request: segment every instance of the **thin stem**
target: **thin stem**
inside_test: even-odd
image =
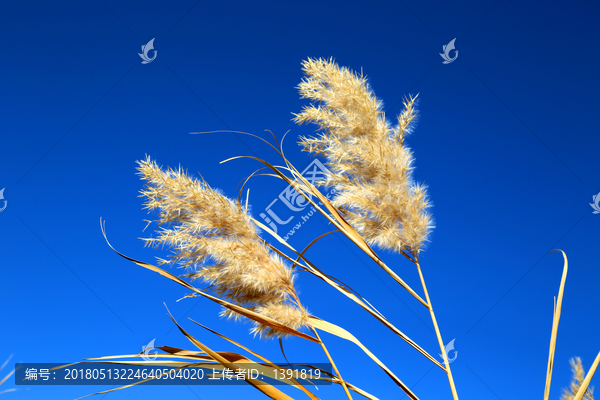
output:
[[[440,348],[443,357],[450,386],[454,400],[458,400],[458,395],[455,386],[451,371],[444,344],[441,335],[433,309],[430,298],[428,293],[423,275],[421,270],[420,265],[417,258],[415,263],[417,267],[429,309],[436,334]]]
[[[331,363],[334,370],[340,380],[348,398],[348,399],[352,400],[352,397],[346,385],[346,384],[341,375],[329,353],[325,345],[321,339],[317,331],[314,327],[311,326],[312,329],[320,343],[327,357]]]

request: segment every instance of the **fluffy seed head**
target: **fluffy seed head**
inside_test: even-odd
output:
[[[583,368],[581,360],[578,356],[570,360],[573,376],[572,381],[569,388],[564,388],[561,396],[561,400],[573,400],[585,378],[585,372]],[[593,388],[588,388],[584,395],[583,400],[594,400],[593,393]]]
[[[412,152],[404,144],[405,137],[413,130],[416,117],[415,98],[404,100],[404,109],[398,116],[398,125],[394,127],[386,120],[382,103],[373,93],[363,75],[359,75],[344,67],[340,68],[333,60],[309,59],[302,63],[306,76],[298,87],[302,98],[310,99],[313,103],[305,107],[293,120],[298,123],[315,123],[320,133],[318,137],[300,138],[304,150],[325,157],[332,176],[328,183],[336,187],[337,191],[332,203],[369,243],[397,251],[408,251],[415,255],[420,252],[434,226],[431,214],[427,211],[430,206],[425,186],[414,182],[412,178],[414,160]]]
[[[241,205],[213,189],[203,180],[193,179],[180,169],[164,171],[148,158],[138,162],[138,172],[147,183],[141,194],[146,200],[145,208],[159,211],[157,237],[145,239],[146,244],[154,246],[166,245],[172,249],[173,253],[169,260],[160,260],[161,264],[176,264],[190,271],[183,276],[193,279],[200,279],[211,284],[209,288],[217,295],[234,303],[270,317],[287,326],[297,329],[307,324],[308,315],[298,299],[294,284],[294,273],[279,256],[270,251],[261,239],[250,217]],[[282,337],[285,333],[253,321],[255,326],[251,331],[265,337]],[[241,315],[227,309],[221,313],[229,318],[238,319]]]

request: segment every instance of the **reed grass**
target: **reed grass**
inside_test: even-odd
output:
[[[383,102],[376,97],[362,74],[357,74],[345,67],[340,68],[333,60],[309,59],[302,64],[306,77],[298,87],[302,97],[313,102],[293,119],[299,124],[311,122],[317,125],[320,137],[302,138],[301,143],[304,150],[316,155],[325,157],[331,176],[323,185],[333,186],[336,190],[332,204],[369,244],[406,255],[416,265],[440,348],[453,397],[458,400],[458,396],[445,350],[443,341],[419,262],[419,256],[434,226],[432,215],[428,211],[431,205],[427,195],[426,186],[415,182],[412,176],[414,160],[411,150],[405,145],[405,138],[414,131],[417,114],[415,106],[416,97],[405,99],[403,111],[397,116],[398,123],[394,126],[387,120],[383,111]]]
[[[183,170],[161,169],[151,158],[138,162],[138,171],[146,185],[140,195],[146,199],[145,208],[158,212],[156,236],[145,240],[148,246],[168,246],[174,253],[168,260],[159,259],[159,267],[135,260],[130,260],[159,273],[194,291],[193,296],[202,295],[224,306],[222,315],[231,319],[250,318],[254,325],[252,332],[266,338],[280,338],[291,334],[319,343],[331,363],[347,397],[351,398],[348,387],[319,334],[318,329],[354,343],[366,354],[412,399],[419,399],[395,374],[352,333],[328,321],[309,314],[303,306],[294,287],[294,273],[287,261],[323,280],[365,310],[448,374],[453,398],[458,399],[447,359],[444,366],[397,328],[370,303],[355,291],[320,269],[301,252],[293,248],[274,232],[249,215],[241,200],[242,189],[236,201],[226,197],[203,180],[190,177]],[[339,195],[330,203],[313,184],[305,179],[284,155],[281,143],[270,144],[283,159],[285,166],[278,167],[258,158],[252,157],[293,187],[405,289],[430,311],[442,353],[444,348],[418,259],[434,223],[428,209],[430,205],[424,185],[414,183],[412,178],[413,162],[412,153],[404,144],[404,137],[411,132],[416,115],[414,97],[405,101],[405,109],[398,117],[398,125],[391,129],[381,110],[381,103],[369,89],[365,79],[346,69],[341,69],[331,61],[309,59],[303,64],[307,77],[299,87],[303,97],[327,101],[324,107],[309,106],[295,118],[297,122],[316,122],[326,131],[321,138],[302,138],[303,149],[326,157],[333,177],[329,184],[336,186]],[[417,267],[425,294],[426,301],[404,282],[373,250],[372,245],[385,249],[393,249],[412,261]],[[205,290],[199,289],[165,271],[160,267],[175,264],[188,270],[182,277],[193,281],[200,280],[209,285]],[[296,260],[258,236],[257,225],[297,256]],[[307,327],[315,334],[311,337],[299,331]],[[327,87],[334,87],[330,97],[323,97]]]
[[[296,271],[300,269],[328,284],[330,288],[366,312],[445,373],[449,384],[449,395],[458,400],[458,395],[419,258],[427,243],[434,225],[426,186],[415,181],[413,176],[415,160],[405,140],[414,131],[418,116],[415,97],[407,97],[394,125],[385,117],[382,101],[375,96],[365,76],[339,66],[333,60],[309,59],[303,62],[305,77],[298,87],[301,97],[311,101],[293,120],[298,124],[313,123],[318,127],[316,137],[301,137],[301,149],[324,159],[331,173],[329,179],[314,184],[305,179],[285,155],[281,141],[272,143],[258,136],[242,132],[268,144],[282,160],[283,166],[255,157],[238,155],[223,162],[249,157],[263,166],[250,175],[243,184],[237,199],[230,199],[201,179],[194,178],[181,169],[163,169],[149,157],[138,162],[138,173],[146,183],[141,193],[148,211],[157,213],[156,236],[144,240],[147,246],[171,248],[173,254],[167,259],[159,259],[157,266],[125,256],[109,245],[115,252],[129,261],[161,275],[189,290],[188,297],[201,296],[223,307],[221,316],[234,320],[241,319],[253,323],[251,333],[267,339],[278,339],[293,336],[306,340],[297,345],[319,344],[334,370],[321,378],[340,386],[349,400],[353,393],[369,399],[378,398],[343,379],[340,370],[318,331],[355,343],[411,400],[419,399],[397,375],[347,329],[307,312],[295,287]],[[429,311],[444,363],[440,363],[380,312],[366,299],[306,256],[307,250],[328,234],[343,234]],[[297,250],[271,229],[250,215],[248,194],[242,203],[245,184],[256,175],[267,175],[281,180],[291,186],[331,223],[334,230],[314,239],[303,249]],[[198,326],[219,337],[247,354],[211,349],[183,328],[168,314],[196,351],[166,346],[158,347],[163,351],[151,365],[171,366],[178,369],[191,367],[234,368],[245,362],[255,362],[265,367],[273,367],[274,363],[248,347],[195,321]],[[378,256],[374,248],[396,251],[414,265],[422,286],[421,296]],[[561,400],[593,400],[589,384],[600,362],[600,353],[586,376],[579,360],[573,361],[574,382]],[[568,263],[563,251],[564,271],[555,306],[544,399],[548,400]],[[292,398],[275,387],[246,379],[248,384],[274,400]],[[128,354],[87,360],[135,364],[141,362],[126,360],[140,355]],[[283,380],[289,385],[314,400],[319,398],[297,380]],[[316,186],[335,186],[335,196],[329,201]],[[162,268],[175,265],[187,271],[179,277]],[[101,392],[105,393],[133,386],[129,385]],[[273,244],[260,235],[261,231],[272,239]],[[101,229],[108,242],[105,226]],[[194,286],[200,281],[204,288]]]

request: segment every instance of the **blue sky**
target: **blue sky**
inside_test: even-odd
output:
[[[103,2],[4,3],[0,14],[2,45],[0,113],[0,186],[8,205],[0,214],[2,328],[0,361],[14,353],[13,362],[74,362],[86,357],[136,353],[154,337],[158,345],[192,348],[166,315],[163,301],[186,329],[215,350],[232,351],[232,346],[191,323],[188,316],[282,362],[278,343],[252,340],[246,325],[218,319],[219,308],[205,300],[178,300],[187,293],[184,288],[118,257],[104,242],[98,219],[104,218],[111,243],[126,255],[150,262],[166,252],[142,247],[147,215],[137,194],[143,185],[135,173],[135,161],[149,155],[165,166],[183,166],[234,198],[239,181],[259,166],[247,160],[218,164],[233,155],[255,155],[277,162],[277,156],[257,140],[228,133],[197,136],[189,132],[231,129],[265,136],[268,128],[280,139],[287,130],[286,155],[301,170],[312,161],[296,144],[298,136],[311,134],[315,127],[294,125],[291,114],[306,104],[295,88],[302,78],[300,62],[308,57],[334,57],[339,64],[364,71],[390,117],[398,112],[402,96],[419,94],[420,121],[415,133],[406,140],[416,155],[415,179],[428,184],[437,226],[421,262],[445,342],[454,339],[458,358],[451,364],[460,399],[527,399],[543,395],[553,308],[562,272],[562,258],[551,249],[562,248],[570,259],[550,397],[556,400],[570,380],[569,357],[580,356],[587,369],[600,349],[597,339],[600,328],[600,216],[588,205],[600,190],[599,90],[597,38],[600,7],[592,3],[488,1],[305,2]],[[298,280],[301,298],[313,314],[349,329],[423,399],[451,399],[444,373],[364,312],[312,277],[302,273]],[[427,311],[346,239],[331,235],[307,253],[321,269],[354,287],[398,327],[434,356],[440,353]],[[382,399],[402,398],[402,392],[353,345],[323,334],[345,378]],[[169,386],[131,389],[106,396],[115,399],[159,399],[172,395],[180,399],[263,398],[252,388]],[[73,399],[106,387],[58,386],[25,388],[3,396],[16,399]],[[256,217],[286,188],[281,181],[260,177],[251,184],[251,206]],[[321,349],[296,339],[286,340],[286,355],[296,362],[325,362]],[[421,293],[417,271],[402,257],[381,250],[380,255],[406,282]],[[314,216],[288,242],[299,249],[330,228]],[[142,65],[138,52],[153,37],[157,59]],[[454,38],[458,56],[451,64],[442,64],[442,46]],[[322,398],[344,398],[340,388],[320,388]]]

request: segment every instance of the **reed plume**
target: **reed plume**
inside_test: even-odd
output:
[[[300,302],[294,284],[294,273],[277,254],[270,251],[261,239],[246,209],[239,202],[230,199],[208,185],[205,181],[192,178],[180,169],[176,171],[171,169],[164,171],[149,158],[138,162],[138,172],[147,183],[140,197],[146,197],[145,208],[159,211],[157,237],[144,239],[147,245],[155,246],[168,245],[173,253],[169,260],[159,260],[161,264],[176,264],[189,270],[184,276],[193,279],[200,279],[210,284],[209,288],[217,295],[229,300],[236,304],[273,319],[296,330],[307,325],[308,314]],[[286,336],[282,331],[253,321],[254,325],[251,332],[266,338]],[[244,317],[230,309],[224,309],[220,315],[236,320]]]
[[[431,214],[427,211],[430,205],[425,186],[414,182],[412,175],[414,160],[411,150],[404,145],[404,138],[413,131],[417,113],[415,109],[415,98],[410,97],[404,101],[404,109],[398,116],[398,124],[393,128],[382,110],[384,104],[374,94],[362,73],[358,75],[345,67],[340,68],[333,60],[309,59],[302,63],[306,76],[298,87],[302,97],[317,103],[305,107],[293,120],[299,124],[312,122],[319,126],[320,137],[300,138],[303,150],[326,158],[331,175],[328,185],[333,185],[338,191],[332,202],[350,223],[369,243],[387,249],[410,252],[416,256],[422,248],[434,226]]]
[[[395,127],[387,120],[383,111],[383,102],[376,97],[362,72],[358,75],[346,67],[340,68],[333,60],[315,59],[310,58],[302,63],[305,76],[298,87],[302,98],[310,99],[312,103],[304,108],[293,120],[298,124],[313,123],[318,126],[319,137],[302,137],[300,143],[304,150],[325,158],[331,175],[327,181],[319,184],[335,186],[336,190],[332,203],[368,244],[396,251],[406,256],[417,266],[427,302],[420,301],[429,309],[440,349],[444,354],[444,362],[454,400],[458,400],[457,394],[441,335],[419,262],[419,256],[434,226],[433,219],[428,210],[431,205],[424,185],[415,182],[412,176],[414,165],[413,153],[404,143],[405,137],[414,130],[417,114],[415,107],[416,97],[404,98],[404,108],[397,118],[398,122]],[[386,267],[381,266],[402,285],[401,280]]]
[[[585,378],[585,373],[580,357],[575,357],[570,360],[571,367],[573,375],[572,381],[569,388],[564,388],[561,396],[561,400],[573,400],[578,392]],[[593,388],[587,389],[583,397],[584,400],[594,400],[593,393]]]

